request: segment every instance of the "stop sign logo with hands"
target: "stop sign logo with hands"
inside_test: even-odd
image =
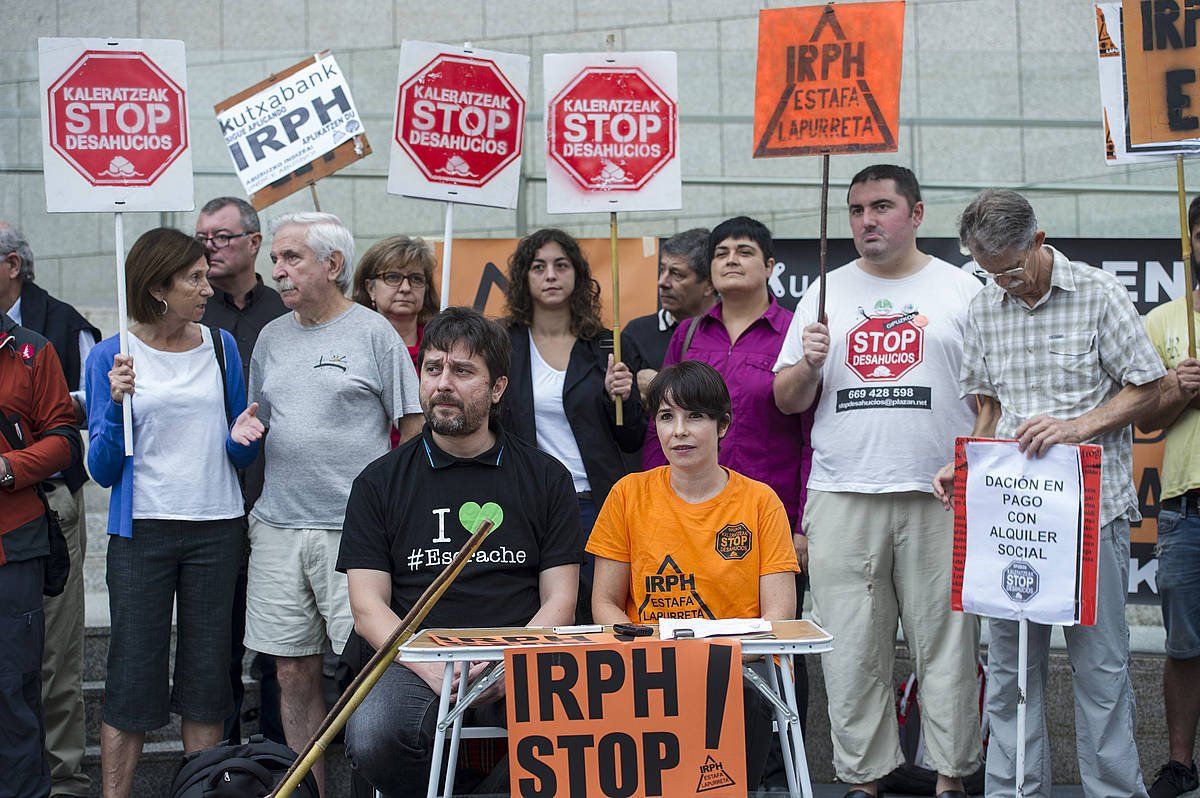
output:
[[[592,67],[584,70],[552,101],[548,124],[551,156],[586,190],[635,190],[640,188],[674,156],[676,105],[638,68]]]
[[[91,185],[150,185],[187,147],[187,115],[183,92],[145,53],[86,51],[50,89],[48,101],[51,131],[51,144]]]
[[[522,146],[528,75],[527,57],[470,49],[456,50],[432,43],[405,41],[402,46],[388,190],[394,194],[515,208]]]
[[[866,317],[847,333],[847,365],[864,382],[886,382],[898,380],[922,362],[923,358],[924,328],[928,322],[923,315],[911,312]]]
[[[548,209],[551,213],[606,210],[665,210],[681,208],[676,61],[674,52],[566,54],[545,56]]]
[[[149,210],[189,210],[194,206],[186,93],[185,57],[182,42],[165,40],[41,39],[39,43],[39,67],[43,104],[43,150],[48,211]]]

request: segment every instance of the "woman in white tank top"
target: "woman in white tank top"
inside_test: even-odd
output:
[[[578,496],[584,543],[600,507],[617,479],[635,468],[645,426],[639,395],[633,389],[633,375],[624,363],[612,363],[612,335],[601,322],[600,289],[576,240],[561,230],[542,229],[521,240],[509,260],[507,298],[512,357],[509,387],[504,399],[503,418],[508,429],[561,461],[571,473]],[[590,615],[590,562],[586,562],[581,573],[581,616]],[[614,396],[623,399],[623,425],[616,424]]]

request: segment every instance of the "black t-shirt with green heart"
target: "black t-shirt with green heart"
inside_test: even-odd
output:
[[[372,463],[354,481],[347,505],[337,570],[370,569],[392,574],[391,608],[402,618],[470,536],[482,518],[491,518],[497,525],[421,626],[450,628],[525,625],[541,606],[537,579],[541,570],[583,561],[583,546],[578,505],[570,474],[560,462],[493,425],[498,440],[493,448],[471,459],[458,458],[437,447],[429,429]]]

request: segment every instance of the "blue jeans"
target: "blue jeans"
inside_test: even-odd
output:
[[[346,728],[345,753],[353,769],[388,798],[423,798],[426,794],[432,761],[432,746],[435,734],[439,696],[419,677],[405,666],[394,663],[387,671],[351,717]],[[465,725],[506,726],[505,703],[499,701],[490,704],[473,706],[466,714]]]
[[[1187,514],[1159,509],[1156,553],[1158,560],[1157,583],[1166,635],[1165,653],[1173,659],[1188,659],[1200,657],[1200,516],[1193,507]]]

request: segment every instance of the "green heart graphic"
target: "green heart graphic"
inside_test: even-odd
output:
[[[493,502],[488,502],[481,506],[475,502],[471,501],[465,503],[459,508],[458,515],[459,521],[469,533],[473,533],[484,518],[493,521],[493,531],[499,528],[503,521],[504,513],[500,505]]]

